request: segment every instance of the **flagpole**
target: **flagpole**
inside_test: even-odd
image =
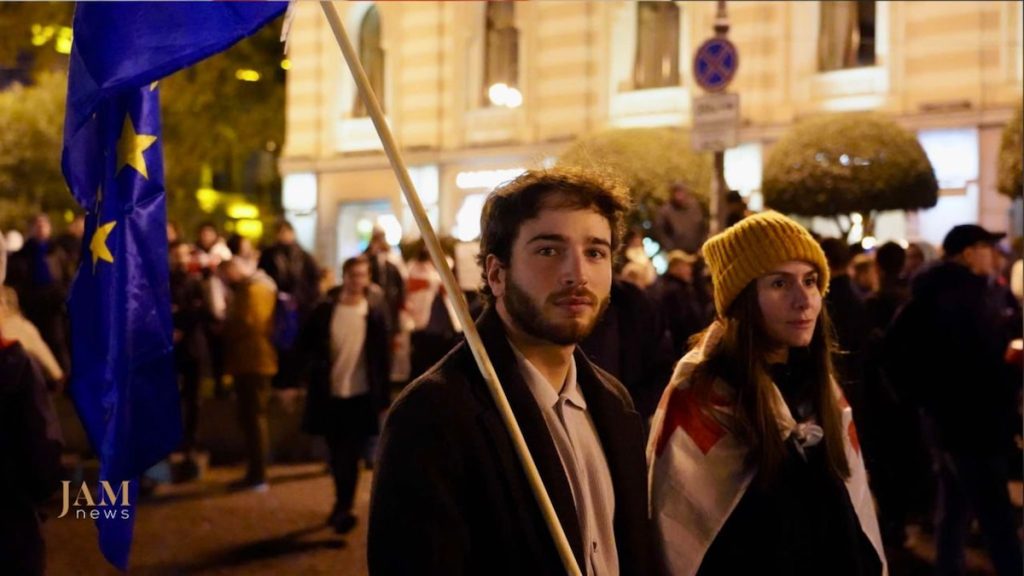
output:
[[[422,235],[431,258],[441,277],[446,292],[453,301],[456,314],[463,327],[464,335],[512,439],[516,450],[565,568],[570,575],[577,576],[581,574],[575,558],[529,450],[469,311],[464,296],[444,255],[440,244],[410,177],[407,168],[364,70],[343,26],[336,9],[331,1],[320,1],[322,8],[356,82],[360,96],[363,100],[379,135],[384,149]]]

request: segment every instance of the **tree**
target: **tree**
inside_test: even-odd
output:
[[[669,188],[673,182],[682,181],[690,185],[695,195],[702,203],[706,203],[709,196],[713,168],[709,155],[697,153],[692,150],[688,131],[677,128],[627,128],[608,130],[581,137],[559,158],[558,164],[592,170],[611,176],[628,186],[635,206],[629,218],[630,225],[642,225],[649,222],[657,207],[666,201]]]
[[[851,225],[844,225],[839,216],[857,213],[866,216],[865,230],[869,232],[876,212],[887,210],[912,210],[934,206],[937,201],[938,185],[930,162],[916,137],[893,122],[876,113],[851,113],[820,116],[798,123],[774,146],[764,170],[763,189],[765,204],[775,210],[807,216],[832,216],[845,233]]]
[[[58,73],[47,72],[41,74],[33,86],[15,85],[0,93],[0,225],[3,229],[24,228],[29,216],[40,211],[48,212],[57,223],[63,213],[77,206],[64,181],[60,165],[66,81],[66,77]]]
[[[998,164],[998,189],[1001,193],[1014,199],[1019,198],[1024,194],[1024,186],[1022,182],[1022,136],[1022,108],[1019,104],[1013,118],[1003,131]]]

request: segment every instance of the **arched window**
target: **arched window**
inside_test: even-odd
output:
[[[515,9],[514,2],[504,1],[488,1],[486,7],[486,26],[482,98],[484,106],[497,105],[515,107],[521,102],[521,95],[518,88],[518,31],[515,26]]]
[[[680,85],[679,62],[680,38],[680,17],[679,9],[674,2],[654,1],[642,1],[637,4],[637,16],[636,53],[634,67],[634,89],[640,89]]]
[[[384,53],[381,43],[381,29],[379,13],[376,6],[371,6],[366,12],[361,23],[359,33],[359,56],[368,77],[370,84],[382,107],[385,108],[384,87]],[[354,100],[353,117],[364,117],[368,115],[366,107],[361,97],[357,94]]]
[[[875,39],[875,22],[876,8],[874,0],[820,2],[820,10],[818,55],[819,71],[829,71],[864,66],[872,66],[876,62]]]

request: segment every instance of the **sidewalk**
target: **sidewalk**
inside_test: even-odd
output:
[[[333,487],[322,463],[271,467],[269,492],[229,492],[226,485],[243,475],[242,466],[212,468],[202,481],[162,487],[137,507],[135,535],[129,573],[134,576],[221,575],[305,575],[330,574],[342,576],[365,575],[367,571],[365,551],[367,511],[372,474],[364,471],[361,476],[356,501],[356,513],[360,520],[353,531],[341,538],[324,524],[333,501]],[[107,565],[98,549],[93,521],[68,517],[57,519],[59,502],[55,502],[49,512],[50,520],[43,525],[47,546],[48,575],[119,576],[120,572]]]

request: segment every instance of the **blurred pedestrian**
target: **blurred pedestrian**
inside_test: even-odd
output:
[[[662,322],[670,337],[673,363],[684,355],[688,349],[688,342],[691,337],[705,328],[712,318],[708,317],[703,310],[694,283],[694,266],[698,259],[695,255],[678,250],[674,250],[668,253],[668,268],[649,293],[653,300]]]
[[[238,405],[238,415],[246,445],[248,464],[245,477],[236,483],[236,487],[263,491],[268,488],[266,472],[269,458],[269,432],[267,418],[267,409],[272,379],[278,370],[277,353],[272,342],[274,312],[276,301],[276,288],[272,280],[261,271],[249,271],[232,258],[221,263],[219,269],[232,294],[224,325],[225,371],[233,376]]]
[[[38,329],[44,340],[53,352],[63,371],[68,372],[70,368],[70,353],[68,344],[65,303],[73,274],[73,266],[65,252],[52,238],[52,229],[49,217],[44,214],[38,214],[31,219],[30,236],[21,249],[9,258],[8,269],[8,282],[17,292],[23,313]]]
[[[700,342],[678,365],[655,416],[648,451],[652,482],[652,513],[658,523],[668,571],[673,574],[730,575],[742,574],[837,575],[879,575],[885,571],[885,558],[849,407],[844,404],[831,367],[831,338],[827,312],[822,308],[822,294],[829,284],[829,266],[819,245],[801,225],[779,214],[770,211],[750,217],[708,240],[702,251],[714,278],[714,295],[718,319],[702,334]]]
[[[744,218],[753,214],[748,208],[746,202],[741,194],[736,190],[730,190],[727,194],[725,200],[726,224],[727,228],[734,225]]]
[[[878,279],[873,255],[865,252],[857,255],[853,257],[850,266],[850,278],[855,291],[862,302],[871,294],[877,290],[878,286]]]
[[[295,308],[296,320],[297,325],[302,326],[320,297],[320,268],[312,256],[298,245],[294,229],[287,220],[282,219],[277,224],[275,230],[276,242],[261,253],[259,259],[259,266],[277,285],[278,290],[289,297]],[[299,353],[294,348],[283,343],[278,343],[277,350],[279,361],[279,369],[274,378],[274,386],[278,388],[294,387],[299,385]]]
[[[645,289],[657,280],[657,272],[651,259],[647,254],[643,243],[644,237],[641,229],[629,229],[624,238],[624,245],[623,256],[627,267],[631,265],[635,272],[636,279],[635,284],[642,289]],[[627,276],[627,271],[624,266],[622,276]]]
[[[214,382],[216,395],[221,398],[227,394],[224,379],[224,344],[223,327],[227,306],[227,289],[217,269],[221,262],[231,258],[231,253],[211,221],[202,222],[197,230],[197,241],[193,248],[190,270],[194,270],[200,275],[206,311],[203,324],[208,353],[204,363],[204,372],[210,375]]]
[[[85,226],[85,215],[80,213],[75,215],[67,227],[65,231],[56,238],[57,245],[63,250],[67,257],[68,261],[68,267],[72,276],[77,268],[80,258]]]
[[[825,300],[831,322],[835,330],[836,343],[840,352],[835,358],[835,364],[837,380],[853,408],[853,412],[859,420],[870,418],[863,401],[863,370],[862,355],[868,333],[868,327],[864,303],[862,298],[849,273],[852,257],[848,246],[844,240],[837,238],[825,238],[819,242],[830,267],[830,280]]]
[[[379,290],[371,289],[368,261],[364,255],[344,261],[342,268],[343,284],[329,292],[325,300],[314,309],[302,337],[302,348],[308,351],[313,364],[306,404],[304,427],[308,433],[325,436],[330,452],[330,464],[335,487],[335,503],[327,522],[339,533],[347,533],[355,526],[356,520],[352,510],[358,479],[358,465],[365,445],[370,437],[377,434],[379,418],[388,405],[388,379],[390,368],[390,350],[387,329],[387,309]]]
[[[45,572],[45,549],[39,507],[57,490],[62,472],[60,462],[63,441],[58,420],[39,366],[18,341],[7,339],[0,327],[0,471],[0,492],[3,496],[3,511],[0,515],[0,553],[6,573],[30,576],[42,576]],[[6,254],[0,241],[0,285],[3,285]]]
[[[387,241],[385,231],[380,226],[374,226],[370,240],[364,254],[368,259],[370,266],[371,280],[383,290],[389,313],[388,317],[390,334],[394,336],[399,330],[399,312],[404,306],[406,294],[405,280],[401,270],[392,259],[391,248]]]
[[[50,389],[59,389],[65,381],[65,374],[48,346],[35,326],[21,314],[17,294],[10,286],[0,286],[0,333],[9,340],[18,341],[26,351],[39,365]]]
[[[965,568],[964,552],[972,516],[977,518],[998,575],[1020,575],[1024,569],[1021,546],[1007,487],[1007,454],[1010,449],[1012,412],[1020,381],[1012,378],[1002,358],[1008,345],[1003,331],[999,330],[1000,318],[989,289],[989,276],[993,274],[993,246],[1004,236],[972,224],[953,227],[943,241],[944,260],[915,277],[911,299],[894,320],[885,340],[885,364],[892,380],[905,387],[902,391],[920,407],[926,438],[931,448],[938,482],[936,510],[936,567],[939,574],[962,574]]]
[[[576,345],[590,333],[607,304],[612,278],[612,256],[621,239],[620,223],[627,206],[625,191],[581,172],[529,171],[494,191],[483,207],[480,257],[489,305],[478,322],[479,334],[495,368],[582,573],[587,574],[653,574],[642,446],[642,425],[625,388],[607,373],[593,366]],[[368,542],[370,574],[475,574],[508,575],[565,573],[509,434],[466,344],[460,344],[439,364],[404,390],[387,417],[373,487]]]
[[[199,472],[195,454],[200,410],[200,371],[207,347],[204,326],[206,311],[201,280],[198,274],[190,270],[191,248],[187,243],[175,242],[169,245],[170,275],[170,294],[176,367],[178,376],[182,404],[183,434],[181,449],[186,454],[185,477],[192,478]]]
[[[681,250],[690,253],[696,253],[707,236],[708,224],[702,205],[692,196],[692,191],[688,184],[680,181],[671,185],[668,200],[658,210],[655,216],[651,234],[661,247],[662,251]]]
[[[415,379],[424,373],[447,353],[455,343],[458,332],[449,311],[450,303],[445,295],[440,274],[434,266],[424,244],[420,242],[417,247],[416,253],[408,267],[408,277],[405,310],[411,319],[413,327],[410,336],[411,355],[410,362],[410,377]]]
[[[935,247],[925,241],[915,241],[908,244],[906,251],[906,257],[903,275],[905,279],[909,282],[920,272],[930,265],[936,262],[938,258],[938,253]]]

